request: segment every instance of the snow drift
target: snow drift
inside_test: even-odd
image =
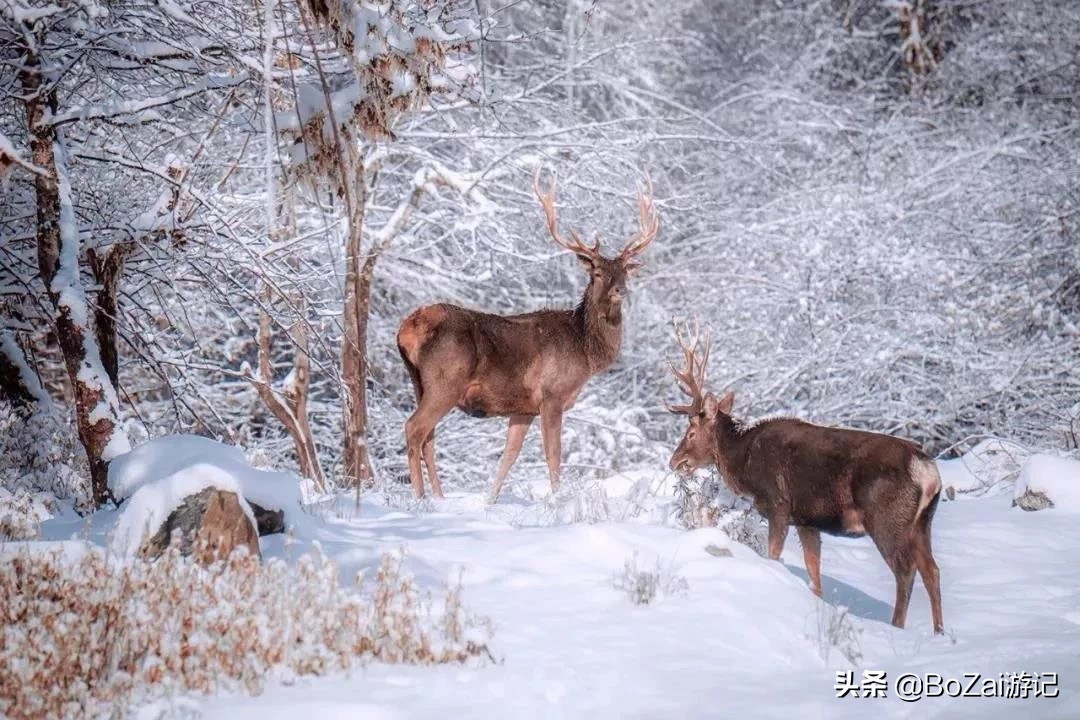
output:
[[[1069,512],[1080,512],[1080,461],[1068,457],[1045,454],[1034,454],[1024,464],[1015,485],[1014,499],[1018,499],[1028,493],[1040,493],[1048,498],[1056,509]]]

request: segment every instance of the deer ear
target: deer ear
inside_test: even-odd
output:
[[[592,256],[582,253],[577,254],[578,259],[586,270],[591,271],[596,268],[595,260]]]
[[[733,408],[734,400],[734,395],[733,391],[728,391],[718,403],[718,409],[725,414],[730,414]]]

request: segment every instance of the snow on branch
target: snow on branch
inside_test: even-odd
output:
[[[42,385],[39,376],[28,364],[22,350],[19,346],[9,329],[0,329],[0,371],[5,372],[9,370],[17,376],[11,380],[15,381],[16,392],[25,395],[27,399],[32,400],[43,407],[48,407],[51,403],[50,397]]]
[[[481,213],[490,212],[495,206],[476,188],[476,179],[470,174],[454,172],[438,161],[430,159],[427,165],[416,172],[413,179],[411,192],[400,203],[380,229],[372,234],[372,252],[381,253],[404,228],[425,193],[434,194],[440,185],[450,188],[478,206]]]
[[[293,88],[294,110],[277,114],[277,122],[283,133],[295,142],[290,151],[293,169],[310,176],[335,179],[338,183],[351,182],[339,157],[359,138],[371,140],[396,139],[391,127],[402,113],[420,107],[429,96],[466,83],[469,76],[447,70],[449,56],[468,50],[477,33],[469,15],[472,4],[458,0],[422,4],[404,0],[376,3],[333,0],[305,3],[306,10],[332,34],[335,44],[346,53],[346,63],[322,59],[315,37],[308,37],[309,49],[319,76]]]
[[[0,132],[0,186],[7,190],[10,182],[10,173],[16,165],[36,175],[48,175],[47,171],[28,161],[17,151],[11,141],[4,134]]]
[[[111,432],[101,452],[101,460],[107,461],[130,450],[130,443],[119,423],[119,402],[116,390],[102,365],[100,349],[89,326],[88,303],[80,278],[79,245],[71,188],[66,169],[66,156],[63,144],[54,141],[54,152],[59,198],[59,241],[58,265],[50,283],[50,292],[55,295],[58,310],[67,315],[68,320],[80,334],[84,353],[75,380],[99,397],[98,404],[89,410],[88,421],[92,426],[102,420],[110,421]]]

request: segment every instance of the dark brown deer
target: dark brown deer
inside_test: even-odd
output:
[[[639,229],[615,258],[602,256],[599,239],[590,247],[571,229],[569,241],[558,231],[553,182],[547,192],[541,192],[538,172],[533,187],[544,211],[550,235],[559,246],[575,253],[590,277],[582,299],[575,309],[547,310],[503,316],[446,304],[427,305],[414,311],[402,322],[397,337],[398,348],[416,392],[417,408],[404,425],[411,483],[417,498],[424,495],[421,457],[427,470],[434,496],[443,497],[434,457],[435,428],[440,419],[455,407],[474,417],[509,417],[509,432],[489,500],[496,502],[504,480],[516,459],[533,418],[540,417],[543,446],[553,493],[559,488],[563,413],[572,406],[586,381],[610,367],[617,358],[622,340],[622,305],[629,277],[644,267],[639,256],[656,239],[658,219],[650,191],[638,196]]]
[[[729,391],[720,399],[704,389],[710,344],[695,337],[691,345],[675,332],[687,366],[681,371],[671,366],[681,390],[692,399],[689,404],[669,407],[670,411],[687,415],[690,425],[670,460],[670,469],[686,475],[701,467],[715,466],[734,493],[751,499],[756,510],[768,521],[768,557],[778,561],[790,526],[796,526],[813,592],[821,597],[820,561],[821,533],[849,537],[870,536],[896,578],[896,595],[892,625],[904,628],[916,568],[922,577],[929,596],[935,633],[943,632],[939,571],[931,551],[931,523],[940,496],[941,482],[935,462],[910,440],[872,432],[817,425],[793,418],[773,418],[749,425],[731,416],[735,395]]]

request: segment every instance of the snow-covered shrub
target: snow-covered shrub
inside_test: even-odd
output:
[[[674,500],[672,508],[675,522],[688,529],[692,529],[715,526],[724,510],[730,506],[731,496],[724,486],[721,478],[715,472],[704,476],[697,474],[687,477],[680,477],[675,485]]]
[[[528,510],[526,514],[532,521],[518,519],[517,524],[532,524],[547,526],[566,524],[603,522],[611,518],[612,514],[611,502],[602,486],[597,482],[571,476],[563,479],[557,492],[545,496],[535,507]]]
[[[18,408],[0,399],[0,485],[13,492],[48,493],[59,499],[73,499],[79,505],[89,497],[89,485],[85,461],[70,423],[66,418],[61,417],[57,408],[39,410]]]
[[[717,525],[722,530],[733,540],[749,547],[763,557],[767,556],[768,538],[767,528],[760,514],[751,508],[740,509],[732,508],[722,513]]]
[[[731,492],[718,474],[712,472],[706,475],[696,474],[690,477],[680,477],[676,483],[671,515],[677,524],[688,529],[708,527],[718,527],[733,540],[749,547],[762,556],[767,555],[767,530],[759,513]]]
[[[615,589],[625,592],[632,603],[636,605],[645,605],[654,603],[658,599],[683,594],[689,590],[687,579],[676,574],[672,566],[663,567],[658,558],[654,569],[643,569],[638,567],[638,555],[636,551],[631,557],[626,560],[622,571],[615,574],[612,581]]]
[[[82,509],[89,500],[90,492],[84,459],[71,427],[52,410],[38,410],[18,408],[0,399],[0,539],[28,539],[36,536],[38,525],[56,513],[59,500],[72,500],[77,509]]]
[[[837,651],[851,663],[857,665],[862,659],[861,645],[859,640],[862,630],[850,614],[847,607],[834,605],[819,599],[817,599],[814,617],[814,627],[808,634],[809,638],[816,642],[821,657],[827,663],[833,650]]]
[[[963,494],[975,496],[996,493],[1013,485],[1020,473],[1021,467],[1031,450],[995,439],[988,439],[980,442],[958,457],[937,461],[943,488],[948,496],[950,487],[953,494]]]
[[[50,550],[34,544],[8,547],[0,571],[0,606],[4,611],[5,633],[0,649],[0,714],[10,718],[97,717],[106,709],[176,693],[230,690],[258,693],[267,674],[319,675],[345,669],[368,659],[392,663],[459,663],[487,653],[488,626],[464,612],[459,589],[451,589],[439,609],[402,571],[401,559],[385,555],[369,591],[357,577],[357,588],[342,588],[337,567],[317,550],[290,564],[276,558],[263,563],[243,550],[206,568],[181,556],[174,546],[155,562],[125,561],[87,545],[80,554],[64,553],[68,544]]]
[[[56,502],[52,495],[45,493],[31,493],[22,488],[13,493],[0,485],[0,541],[33,539],[37,536],[40,523],[48,519],[56,509]]]

